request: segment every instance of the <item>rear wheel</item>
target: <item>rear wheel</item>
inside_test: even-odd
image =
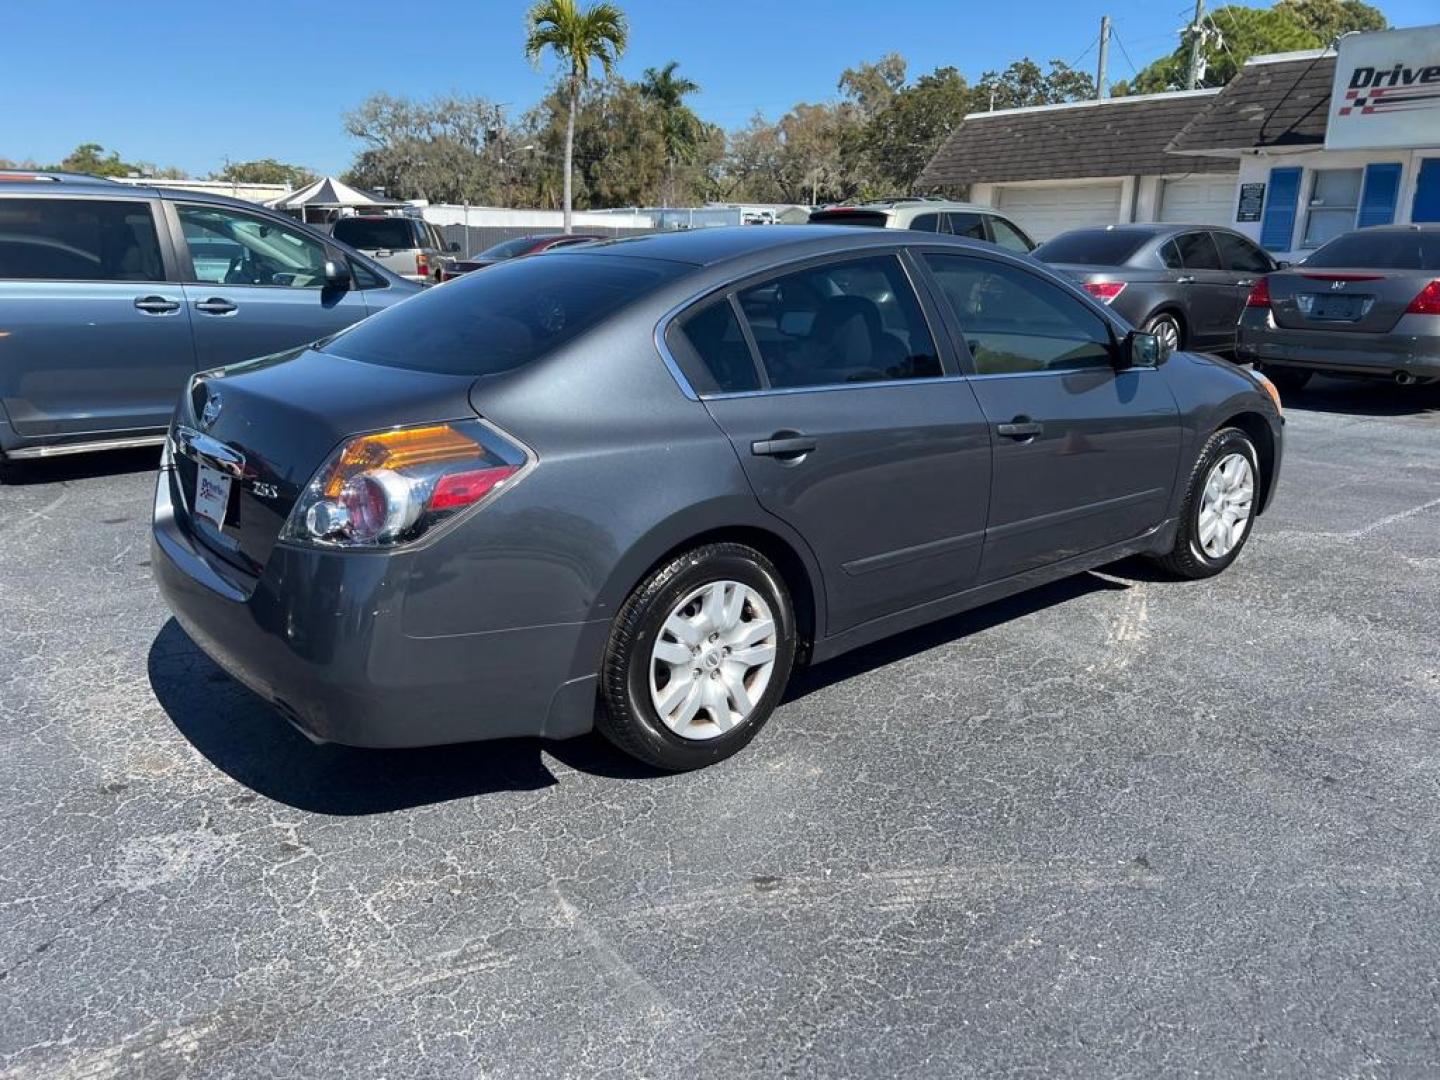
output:
[[[1184,331],[1177,317],[1167,312],[1163,312],[1153,316],[1144,324],[1143,331],[1157,337],[1160,341],[1162,351],[1166,356],[1184,347]]]
[[[1260,475],[1257,451],[1249,436],[1237,428],[1223,428],[1207,440],[1190,475],[1175,543],[1171,551],[1156,560],[1163,566],[1179,576],[1195,579],[1213,576],[1223,571],[1237,558],[1249,535],[1259,505]]]
[[[629,597],[614,622],[602,672],[603,708],[597,724],[606,737],[631,755],[665,769],[688,770],[719,761],[742,749],[762,728],[782,696],[795,657],[795,622],[790,598],[778,571],[762,554],[744,545],[724,543],[694,548],[653,572]]]
[[[1313,372],[1309,369],[1285,366],[1258,365],[1258,370],[1268,378],[1282,394],[1301,391],[1311,379]]]

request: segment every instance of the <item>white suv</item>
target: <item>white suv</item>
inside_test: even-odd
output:
[[[808,222],[917,230],[950,234],[993,243],[1003,248],[1022,253],[1029,253],[1036,245],[1017,225],[991,208],[930,197],[875,201],[861,204],[828,207],[812,212]]]

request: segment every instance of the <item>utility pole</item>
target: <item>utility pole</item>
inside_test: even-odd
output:
[[[1103,15],[1101,20],[1096,85],[1096,100],[1103,100],[1108,96],[1107,87],[1107,75],[1108,51],[1111,32],[1111,19],[1109,15]]]
[[[1204,37],[1203,21],[1204,13],[1204,0],[1196,0],[1194,19],[1189,29],[1190,33],[1190,50],[1186,86],[1187,90],[1195,90],[1198,82],[1201,58],[1201,47]]]

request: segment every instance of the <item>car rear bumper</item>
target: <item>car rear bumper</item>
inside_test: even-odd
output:
[[[1419,378],[1440,377],[1440,337],[1405,332],[1371,334],[1336,331],[1290,329],[1275,326],[1269,312],[1250,309],[1242,318],[1238,331],[1237,352],[1242,359],[1280,366],[1296,366],[1345,374],[1356,374],[1386,377],[1400,371]]]
[[[287,719],[313,740],[365,747],[412,747],[516,736],[570,737],[591,730],[595,708],[596,674],[571,671],[575,656],[589,654],[608,626],[604,621],[526,627],[481,633],[422,637],[407,635],[402,627],[406,574],[395,557],[315,551],[278,545],[260,578],[247,578],[207,553],[174,512],[167,469],[161,469],[156,488],[152,534],[152,567],[160,592],[191,640],[228,673],[276,706]]]

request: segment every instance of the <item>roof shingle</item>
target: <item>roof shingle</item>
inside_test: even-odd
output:
[[[1324,143],[1336,56],[1319,54],[1309,57],[1248,64],[1174,137],[1168,149],[1177,154],[1290,146],[1312,146]]]

